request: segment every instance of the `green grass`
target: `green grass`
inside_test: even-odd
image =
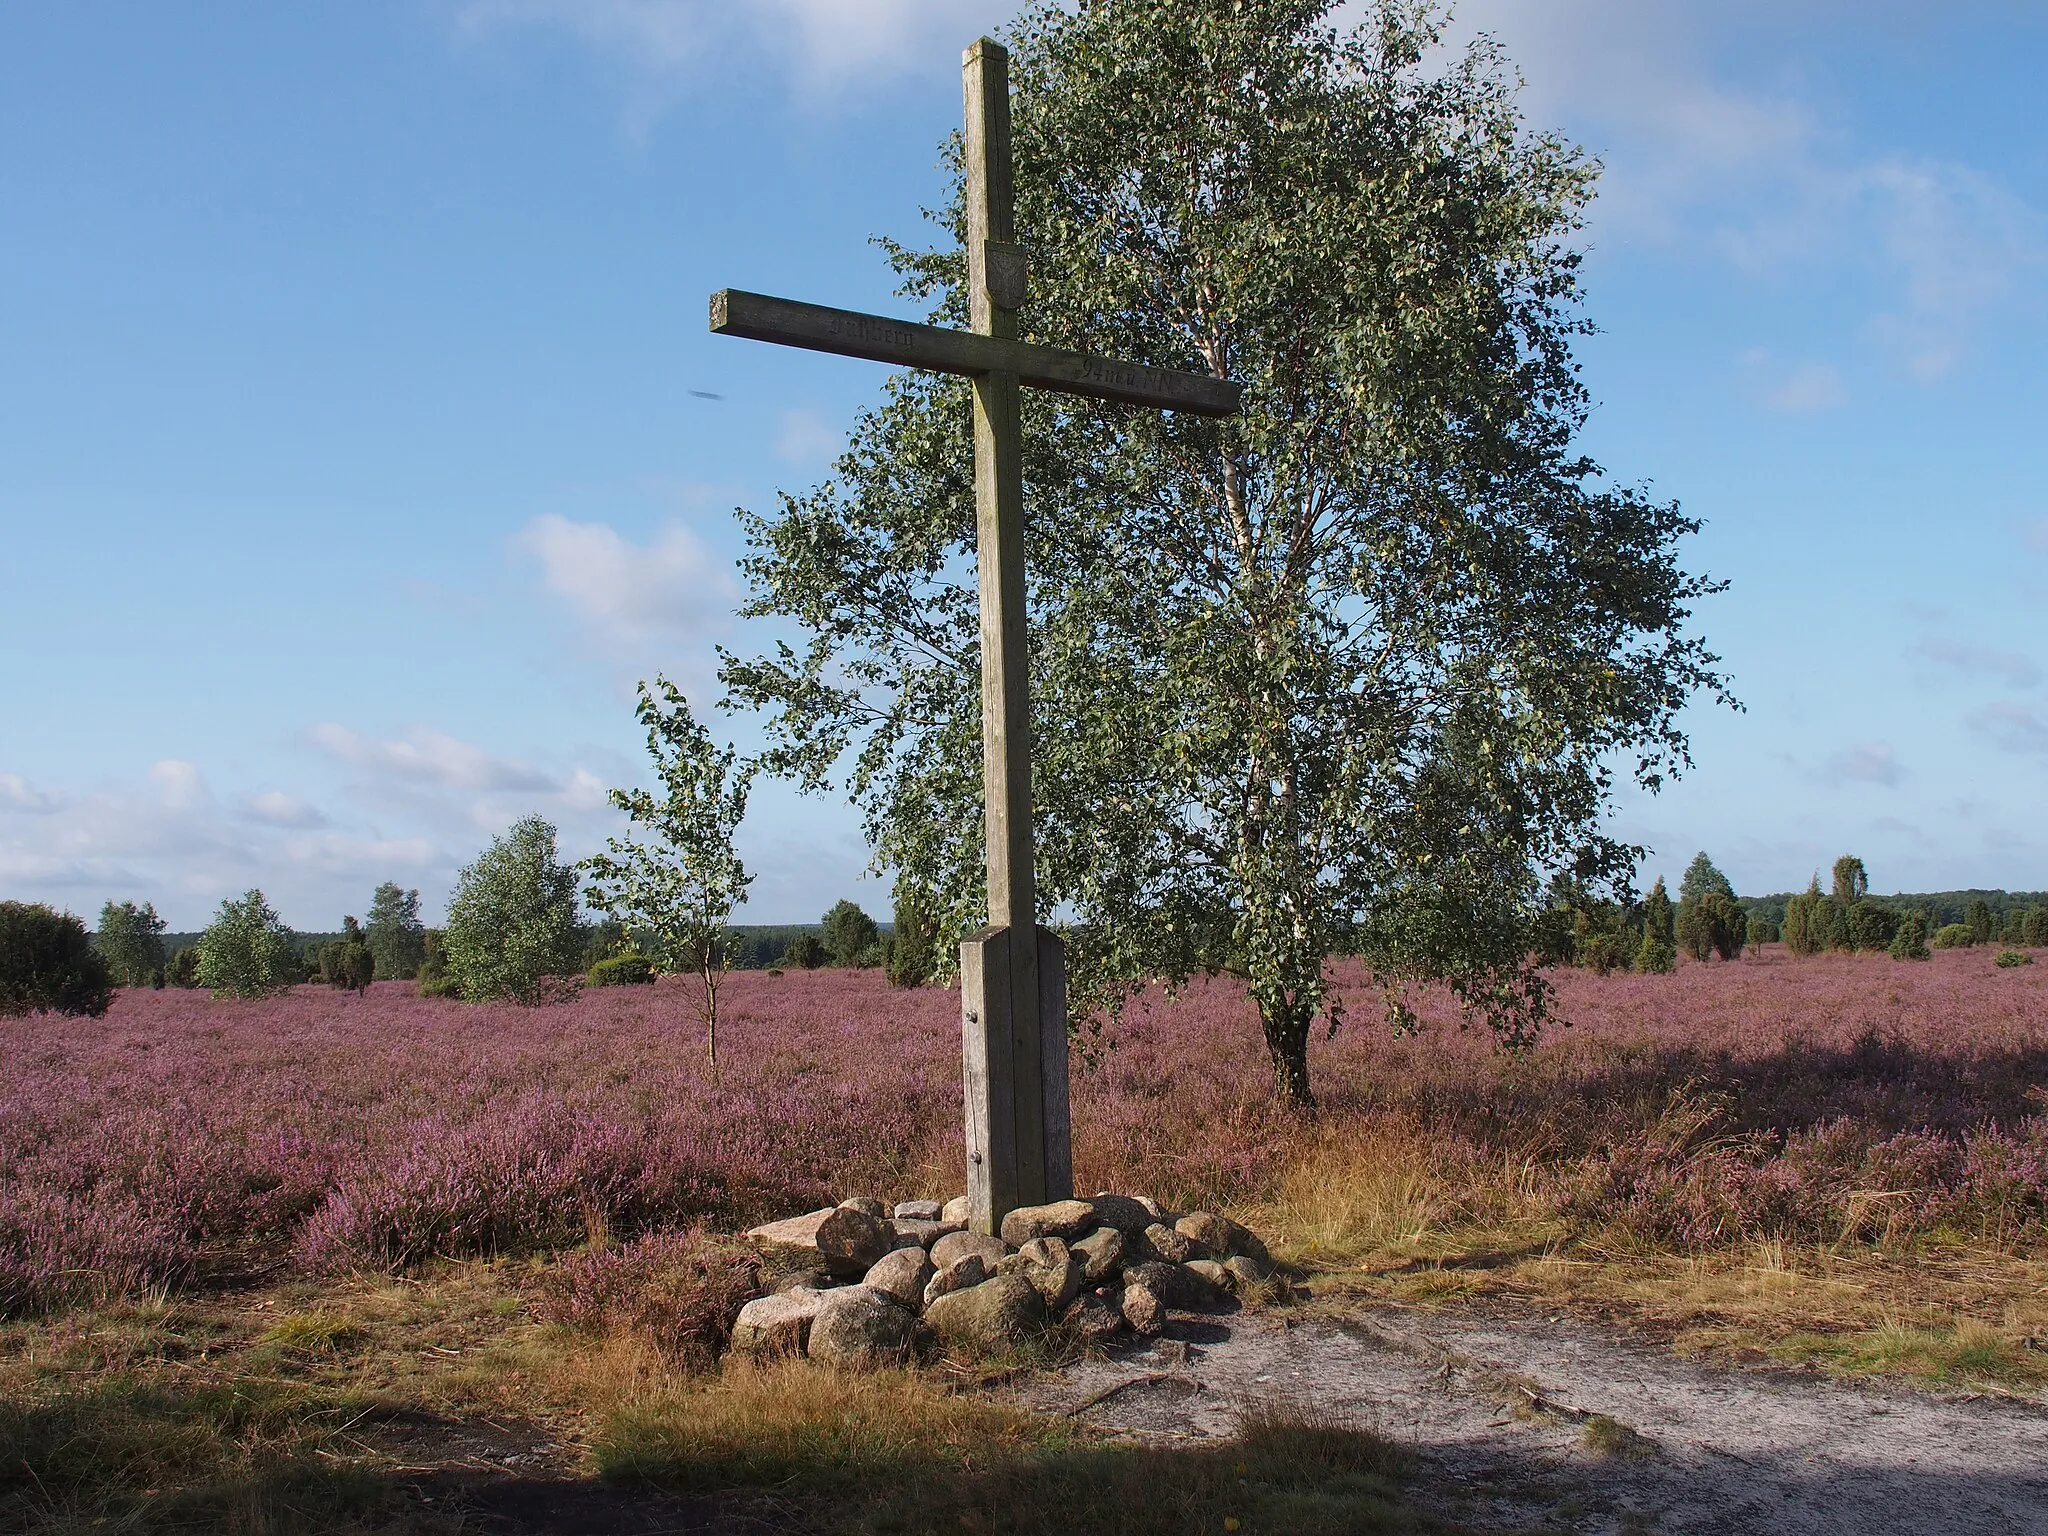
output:
[[[1788,1363],[1812,1365],[1838,1375],[1899,1374],[1942,1386],[2012,1388],[2033,1388],[2048,1382],[2048,1362],[2039,1354],[2011,1341],[1992,1328],[1965,1320],[1951,1327],[1894,1325],[1838,1334],[1794,1333],[1767,1346],[1768,1353]]]

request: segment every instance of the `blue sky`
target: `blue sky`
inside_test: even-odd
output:
[[[153,900],[175,927],[199,926],[222,896],[259,884],[295,926],[330,929],[384,878],[419,886],[437,914],[458,866],[519,814],[546,814],[580,854],[612,828],[603,790],[643,773],[630,690],[657,667],[702,691],[714,642],[756,643],[734,622],[734,508],[813,484],[883,375],[875,366],[709,337],[704,298],[725,285],[900,312],[871,234],[922,237],[918,209],[943,197],[937,145],[959,120],[958,48],[1009,10],[966,0],[400,0],[186,7],[81,2],[0,8],[0,894],[94,912],[108,896]],[[1459,8],[1453,36],[1493,30],[1522,70],[1529,120],[1584,142],[1608,167],[1589,228],[1591,452],[1707,521],[1687,561],[1734,584],[1698,615],[1749,709],[1692,714],[1698,770],[1655,800],[1624,795],[1615,822],[1673,876],[1704,846],[1747,893],[1793,887],[1844,850],[1864,856],[1877,889],[2048,885],[2048,499],[2036,466],[2048,407],[2048,146],[2034,104],[2048,56],[2048,14],[2037,5],[1486,0]],[[764,790],[746,834],[758,921],[810,920],[842,894],[885,907],[849,810]]]

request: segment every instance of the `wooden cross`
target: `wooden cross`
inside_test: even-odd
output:
[[[1008,1211],[1072,1196],[1064,948],[1057,936],[1036,923],[1024,563],[1020,390],[1025,385],[1137,405],[1226,417],[1240,410],[1240,387],[1233,381],[1121,362],[1019,341],[1017,318],[1027,286],[1023,251],[1015,244],[1007,51],[984,37],[963,55],[971,331],[964,332],[725,289],[711,298],[713,332],[968,376],[973,382],[987,876],[989,926],[962,943],[961,955],[966,1131],[972,1227],[993,1234]]]

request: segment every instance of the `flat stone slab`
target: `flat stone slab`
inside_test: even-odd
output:
[[[827,1219],[836,1214],[837,1207],[826,1207],[808,1214],[768,1223],[749,1230],[744,1238],[760,1255],[765,1265],[772,1269],[810,1270],[827,1271],[832,1267],[818,1244],[818,1234]]]
[[[1001,1225],[1002,1240],[1016,1249],[1036,1238],[1055,1237],[1065,1239],[1079,1238],[1098,1224],[1094,1204],[1084,1200],[1065,1200],[1043,1205],[1017,1208],[1005,1215]]]

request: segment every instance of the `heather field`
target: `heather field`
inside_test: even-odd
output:
[[[123,1293],[417,1268],[433,1259],[540,1253],[691,1224],[730,1230],[861,1189],[892,1198],[962,1188],[956,994],[893,991],[876,971],[735,974],[720,1077],[707,1076],[693,1023],[674,985],[597,990],[539,1010],[419,999],[401,982],[356,995],[306,987],[265,1003],[215,1002],[198,992],[124,992],[106,1019],[10,1019],[0,1083],[0,1311],[19,1315]],[[2048,1223],[2048,964],[2000,970],[1987,950],[1939,952],[1930,964],[1838,955],[1793,961],[1772,947],[1733,963],[1687,965],[1671,976],[1557,974],[1559,1027],[1528,1058],[1509,1059],[1427,997],[1423,1032],[1394,1039],[1354,976],[1350,1024],[1313,1055],[1323,1115],[1303,1124],[1275,1108],[1250,1005],[1231,982],[1143,1000],[1075,1079],[1077,1182],[1255,1213],[1301,1259],[1522,1223],[1547,1243],[1694,1255],[1767,1241],[1900,1251],[1929,1241],[2024,1257]]]

